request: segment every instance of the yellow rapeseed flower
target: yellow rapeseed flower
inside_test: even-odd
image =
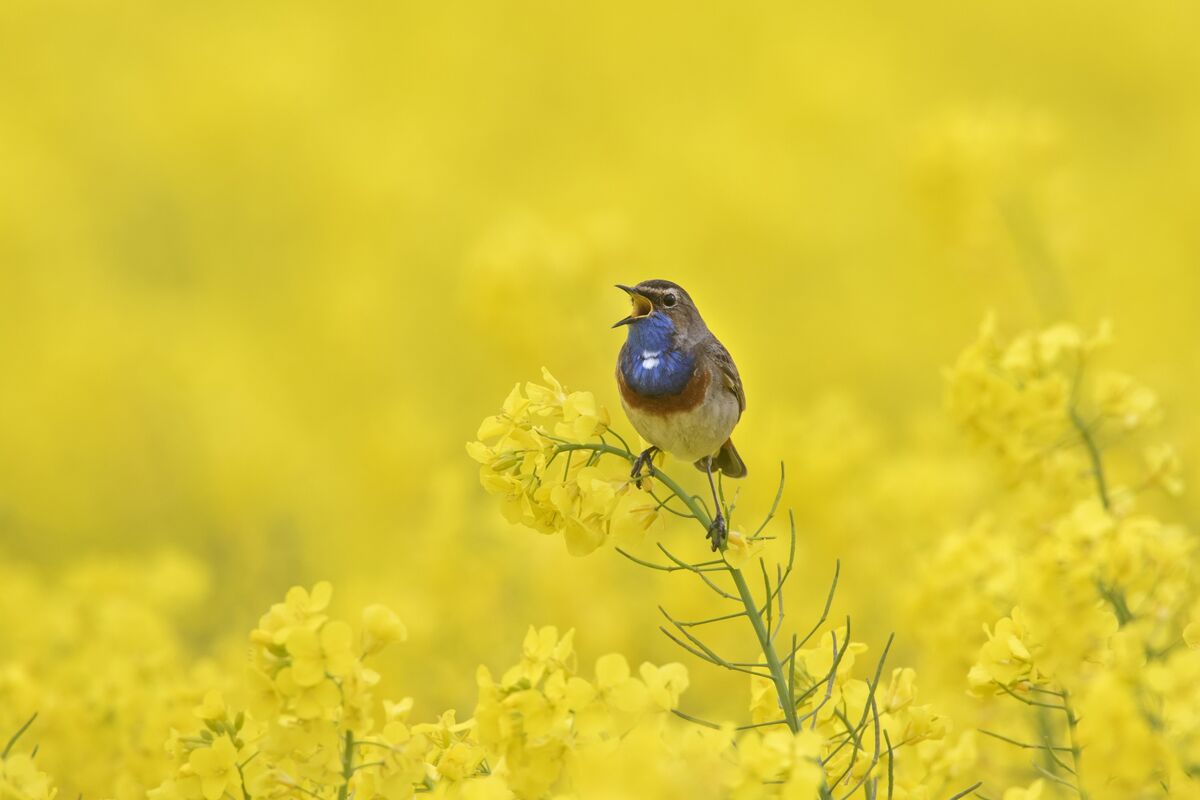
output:
[[[240,796],[240,779],[237,768],[238,751],[227,737],[216,737],[211,746],[194,749],[188,759],[188,763],[200,781],[201,790],[205,800],[218,800],[227,792],[236,796]]]
[[[373,604],[363,609],[362,616],[362,651],[364,656],[377,653],[390,644],[405,641],[408,635],[406,627],[392,610],[382,604]]]
[[[32,757],[26,754],[13,754],[0,760],[0,798],[7,800],[53,800],[57,794],[57,790],[48,776],[37,768]]]
[[[299,687],[310,687],[316,685],[327,677],[344,677],[351,670],[354,660],[352,647],[353,635],[349,625],[340,621],[330,621],[317,631],[307,628],[298,628],[291,631],[284,642],[291,659],[291,678]]]

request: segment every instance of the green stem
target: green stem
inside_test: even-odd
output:
[[[725,565],[737,588],[740,599],[753,627],[778,696],[779,703],[790,729],[795,733],[799,730],[795,709],[788,687],[788,681],[755,599],[741,571],[731,566]],[[706,532],[711,524],[711,519],[701,504],[681,487],[677,482],[659,468],[653,467],[652,477],[659,481],[684,502]],[[587,450],[621,456],[632,463],[637,457],[628,451],[606,444],[564,444],[557,447],[558,451]]]
[[[1081,800],[1088,800],[1088,794],[1082,786],[1082,777],[1080,768],[1081,754],[1081,749],[1077,742],[1077,728],[1078,720],[1070,704],[1069,694],[1064,686],[1062,693],[1062,698],[1068,729],[1069,744],[1071,751],[1074,770],[1075,787]]]
[[[755,599],[741,571],[726,564],[729,573],[733,580],[746,613],[751,622],[777,692],[779,703],[791,730],[795,733],[799,728],[784,671]],[[706,532],[711,523],[711,519],[701,504],[660,468],[654,467],[652,477],[659,481],[684,502]],[[606,444],[567,444],[558,446],[558,450],[589,450],[621,456],[632,463],[636,458],[632,453]]]
[[[237,764],[237,770],[239,775],[239,779],[242,791],[243,800],[252,800],[246,785],[245,772],[244,774],[243,764]]]
[[[353,758],[355,742],[352,730],[348,729],[345,733],[344,739],[343,768],[343,783],[339,789],[338,796],[338,800],[347,800],[349,792],[349,783],[354,773]]]
[[[1106,510],[1110,510],[1110,501],[1101,453],[1097,444],[1088,426],[1073,405],[1069,413],[1073,424],[1080,434],[1089,456],[1092,467],[1092,471],[1096,481],[1099,497],[1103,506]]]
[[[0,760],[7,758],[13,747],[18,740],[34,722],[37,718],[38,714],[36,711],[12,736],[8,741],[2,752],[0,752]]]
[[[787,678],[757,603],[741,571],[726,563],[726,567],[736,587],[746,615],[750,619],[776,690],[779,704],[784,714],[786,724],[793,733],[800,731],[794,703]],[[652,465],[651,477],[659,481],[685,504],[700,525],[707,531],[711,524],[711,518],[702,504],[662,470]],[[606,444],[582,444],[568,443],[557,445],[557,451],[585,450],[616,455],[632,463],[637,457],[629,451]],[[829,787],[823,783],[820,794],[823,799],[832,797]]]
[[[746,612],[754,629],[777,692],[778,699],[788,725],[793,733],[799,730],[795,708],[788,687],[788,682],[766,626],[758,610],[757,603],[741,571],[731,566],[729,572],[738,590]]]

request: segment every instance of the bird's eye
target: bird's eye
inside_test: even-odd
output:
[[[676,305],[677,299],[674,294],[666,294],[663,298],[662,303],[664,307],[672,307]]]

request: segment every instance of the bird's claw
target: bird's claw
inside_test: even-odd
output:
[[[712,521],[708,529],[706,538],[711,540],[712,551],[716,552],[724,549],[727,539],[728,530],[725,518],[722,514],[718,514]]]
[[[642,474],[644,470],[649,476],[653,477],[655,470],[653,463],[653,458],[659,449],[655,447],[650,447],[643,451],[634,461],[630,475],[638,489],[642,489]]]

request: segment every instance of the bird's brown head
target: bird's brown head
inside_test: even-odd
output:
[[[702,329],[704,323],[694,303],[686,291],[677,284],[667,280],[655,279],[642,282],[632,287],[618,284],[617,287],[628,294],[632,303],[632,313],[612,326],[637,325],[657,318],[669,320],[674,330],[681,333]]]

